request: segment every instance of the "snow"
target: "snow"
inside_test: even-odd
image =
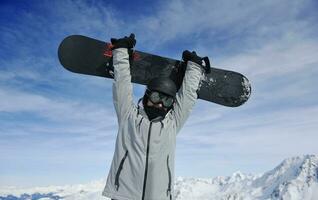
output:
[[[175,194],[176,200],[193,200],[197,199],[204,200],[290,200],[314,200],[318,199],[318,156],[312,155],[297,157],[287,159],[275,168],[261,175],[257,175],[245,174],[239,171],[235,172],[232,176],[227,177],[203,178],[191,178],[177,177],[175,181]],[[102,197],[101,193],[104,187],[105,180],[99,180],[85,184],[58,186],[28,188],[6,187],[0,189],[0,200],[7,200],[11,199],[22,200],[28,199],[47,200],[87,200],[91,199],[98,200],[107,200],[108,198]]]

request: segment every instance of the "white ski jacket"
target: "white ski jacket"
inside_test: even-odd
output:
[[[173,109],[171,109],[163,119],[154,119],[150,122],[142,107],[134,104],[133,99],[133,92],[131,80],[129,60],[127,49],[123,48],[113,50],[114,81],[113,86],[113,97],[115,109],[117,114],[119,127],[113,160],[110,169],[103,195],[118,200],[170,200],[174,199],[173,191],[174,181],[174,168],[176,141],[176,136],[188,117],[197,99],[197,92],[202,74],[200,66],[190,61],[188,63],[184,79],[182,85],[177,94]]]

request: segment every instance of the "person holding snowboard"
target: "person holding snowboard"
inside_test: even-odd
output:
[[[155,78],[148,83],[144,96],[139,100],[136,106],[133,101],[133,92],[131,80],[130,68],[131,52],[136,43],[135,37],[132,33],[130,36],[119,39],[111,39],[112,44],[113,64],[114,70],[113,99],[118,121],[119,128],[117,136],[114,155],[103,193],[103,195],[115,200],[173,200],[174,171],[176,140],[176,136],[184,124],[190,113],[197,99],[197,91],[199,87],[199,83],[206,70],[202,63],[202,58],[198,56],[195,52],[183,51],[183,61],[187,63],[185,75],[179,92],[174,82],[170,79],[166,77],[159,77]]]

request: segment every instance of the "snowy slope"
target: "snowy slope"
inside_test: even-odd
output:
[[[297,157],[284,160],[281,164],[272,170],[260,175],[248,175],[238,172],[229,177],[216,177],[212,179],[180,178],[176,178],[175,189],[175,195],[177,200],[242,200],[318,200],[318,156],[310,155]],[[0,188],[0,200],[57,200],[61,199],[66,200],[108,200],[100,195],[104,186],[105,180],[99,180],[87,184],[79,185],[56,186],[48,187],[41,187],[26,189],[21,189],[13,187]]]

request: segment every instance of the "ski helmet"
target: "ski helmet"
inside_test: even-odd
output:
[[[147,89],[151,91],[157,91],[173,97],[174,99],[175,97],[177,92],[177,88],[175,83],[170,78],[166,77],[156,77],[149,81],[148,86],[147,84]]]
[[[176,97],[177,89],[176,85],[175,84],[170,78],[166,77],[157,77],[149,81],[147,85],[147,89],[144,96],[142,100],[145,111],[149,118],[151,120],[158,117],[164,118],[167,113],[172,107],[172,106],[167,110],[163,108],[159,108],[147,105],[148,98],[147,91],[156,91],[170,96],[174,98]]]

